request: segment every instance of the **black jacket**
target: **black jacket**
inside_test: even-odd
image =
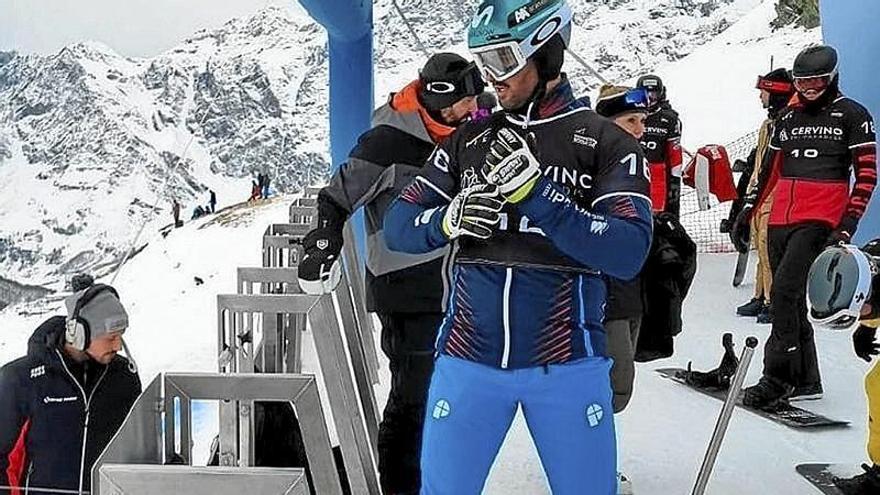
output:
[[[341,233],[345,220],[359,208],[364,206],[367,250],[366,263],[366,301],[368,310],[387,313],[396,312],[441,312],[443,303],[443,258],[448,250],[439,249],[426,254],[416,255],[391,251],[387,246],[382,228],[385,212],[390,204],[423,167],[435,146],[419,113],[413,111],[399,112],[389,103],[374,111],[372,128],[362,134],[347,160],[330,179],[330,183],[318,193],[319,226],[331,227]]]
[[[681,315],[683,303],[695,275],[697,267],[697,251],[696,246],[680,223],[672,215],[664,214],[657,217],[654,224],[654,237],[650,252],[642,272],[646,298],[646,306],[638,341],[636,359],[641,362],[671,356],[673,352],[673,337],[682,331]]]
[[[608,291],[605,317],[605,321],[643,317],[645,307],[643,283],[640,275],[634,279],[627,281],[611,278],[608,279]]]
[[[60,344],[64,332],[65,318],[56,315],[40,325],[29,340],[27,355],[0,367],[0,484],[72,490],[90,491],[91,467],[114,435],[141,391],[141,384],[137,373],[130,370],[129,361],[118,355],[107,367],[92,361],[80,364],[67,357]],[[28,494],[49,493],[31,489]],[[0,494],[8,494],[8,490],[0,489]]]

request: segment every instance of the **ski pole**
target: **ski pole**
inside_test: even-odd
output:
[[[754,336],[749,336],[746,341],[739,363],[717,422],[699,473],[692,495],[703,495],[720,448],[731,417],[751,360],[758,341]]]

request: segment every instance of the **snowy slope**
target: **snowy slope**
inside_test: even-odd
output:
[[[216,190],[221,206],[247,197],[251,176],[268,170],[279,190],[291,192],[325,177],[329,164],[327,120],[327,52],[325,32],[304,14],[268,7],[249,17],[231,20],[219,28],[199,31],[162,55],[144,59],[124,58],[100,43],[77,43],[50,55],[17,55],[0,52],[0,274],[17,282],[60,289],[65,278],[80,270],[95,270],[119,258],[145,219],[150,233],[169,221],[169,199],[176,197],[187,212],[205,201],[207,187]],[[575,15],[572,49],[611,80],[627,79],[686,55],[744,16],[760,0],[573,0]],[[375,6],[376,103],[413,78],[425,59],[390,0],[379,0]],[[465,28],[478,0],[399,0],[400,7],[428,51],[454,50],[465,54]],[[576,88],[586,92],[599,84],[584,68],[570,61],[566,67]]]
[[[738,22],[708,43],[698,48],[686,58],[659,68],[657,72],[667,85],[669,99],[680,114],[683,124],[683,145],[690,150],[706,144],[725,144],[756,130],[767,114],[760,106],[759,93],[755,88],[757,77],[770,71],[771,57],[775,67],[790,68],[797,53],[806,45],[821,42],[821,34],[818,28],[811,30],[788,28],[772,33],[767,25],[775,16],[774,1],[765,1]]]

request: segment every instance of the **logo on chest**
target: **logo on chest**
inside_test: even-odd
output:
[[[789,131],[788,135],[793,139],[798,138],[807,138],[828,139],[828,138],[836,140],[843,138],[844,132],[841,127],[831,125],[829,126],[802,126],[792,127]]]
[[[66,403],[75,402],[79,399],[77,396],[61,397],[57,397],[45,396],[43,400],[44,404],[62,403]]]
[[[30,378],[33,379],[40,377],[45,375],[45,368],[44,364],[39,366],[35,367],[30,370]]]
[[[588,174],[576,169],[553,165],[545,167],[544,175],[556,183],[567,187],[583,189],[590,189],[592,186],[592,177]]]
[[[579,145],[593,149],[595,149],[598,143],[597,139],[593,137],[588,135],[588,130],[584,127],[575,130],[572,136],[572,142]]]

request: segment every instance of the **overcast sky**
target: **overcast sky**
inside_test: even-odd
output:
[[[279,5],[291,11],[303,11],[296,0],[0,0],[0,50],[14,50],[26,53],[52,53],[69,44],[86,40],[102,41],[124,56],[146,57],[153,56],[174,46],[200,28],[217,26],[234,17],[249,14],[269,5]]]

